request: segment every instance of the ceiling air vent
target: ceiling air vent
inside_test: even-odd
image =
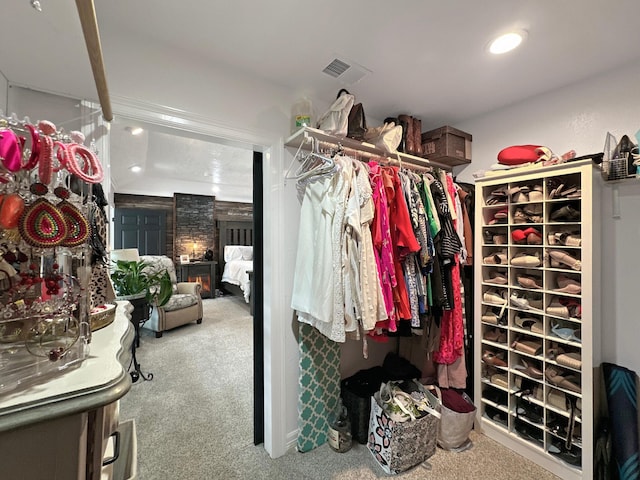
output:
[[[343,85],[351,85],[359,81],[366,75],[372,72],[354,62],[346,61],[344,59],[334,58],[323,70],[323,72],[330,76],[339,80]]]
[[[324,68],[323,72],[335,78],[339,77],[352,66],[336,58],[328,65]]]

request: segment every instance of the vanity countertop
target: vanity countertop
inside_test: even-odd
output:
[[[131,358],[131,345],[134,338],[134,329],[130,319],[131,306],[129,302],[118,300],[115,319],[110,325],[92,333],[88,356],[78,365],[62,371],[56,376],[28,386],[10,391],[0,397],[0,432],[5,431],[80,412],[92,410],[116,401],[125,395],[131,387],[131,378],[127,371]]]

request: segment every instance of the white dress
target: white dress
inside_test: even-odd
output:
[[[345,211],[353,170],[350,159],[337,156],[334,160],[338,168],[333,176],[321,179],[307,186],[303,197],[292,301],[292,307],[297,311],[299,321],[312,325],[324,335],[336,342],[344,342],[346,338],[345,331],[343,262],[342,257],[342,246]]]

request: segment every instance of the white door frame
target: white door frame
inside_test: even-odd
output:
[[[283,137],[271,133],[235,127],[214,122],[208,118],[174,108],[142,102],[122,97],[112,97],[114,115],[148,123],[169,127],[212,137],[220,141],[248,147],[254,150],[263,152],[263,188],[264,280],[264,448],[273,459],[285,454],[288,448],[285,421],[286,415],[285,382],[285,351],[286,319],[291,313],[290,308],[285,304],[283,290],[283,262],[285,254],[282,248],[284,233],[281,227],[284,201],[283,183],[281,179],[283,168]]]

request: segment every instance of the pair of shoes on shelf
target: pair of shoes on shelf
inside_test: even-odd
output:
[[[556,282],[559,287],[553,290],[556,292],[577,295],[581,293],[581,282],[577,280],[562,274],[559,274],[556,278]]]
[[[515,326],[524,330],[528,330],[534,333],[544,334],[544,330],[543,325],[541,321],[535,318],[531,317],[521,317],[517,315],[514,318],[514,322]]]
[[[492,288],[491,288],[483,293],[483,301],[486,303],[496,305],[506,305],[507,301],[507,290],[502,290],[498,291]]]
[[[537,267],[541,265],[542,261],[539,252],[518,252],[511,260],[511,265],[521,267]]]
[[[494,213],[493,217],[488,223],[489,225],[493,225],[498,224],[507,223],[508,215],[508,208],[503,208],[505,209],[501,209]]]
[[[491,270],[487,272],[488,277],[483,280],[487,283],[491,283],[501,285],[507,285],[508,281],[506,273],[495,270]]]
[[[485,331],[483,337],[484,340],[490,341],[498,343],[502,343],[507,344],[507,334],[505,330],[497,328],[492,328]]]
[[[533,356],[538,356],[542,354],[543,348],[542,341],[524,337],[519,337],[512,343],[511,347],[519,352],[527,354]]]
[[[488,307],[484,312],[481,317],[482,322],[483,322],[495,325],[503,325],[503,326],[508,324],[507,316],[508,310],[503,306],[502,308],[496,307]]]
[[[512,231],[512,239],[515,244],[540,245],[542,244],[542,235],[539,230],[532,227],[525,229],[516,229]]]
[[[577,370],[581,370],[582,363],[581,360],[581,352],[568,352],[556,355],[555,360],[558,364],[567,367]]]
[[[553,268],[562,268],[562,265],[568,266],[570,268],[577,271],[581,271],[581,261],[568,253],[562,250],[549,250],[548,254],[550,261],[550,266]]]
[[[483,240],[486,245],[492,245],[490,244],[501,245],[507,245],[507,238],[506,234],[488,229],[483,232]]]
[[[483,263],[491,265],[507,265],[508,261],[507,255],[506,251],[502,250],[503,251],[498,251],[494,252],[483,258]]]
[[[517,276],[517,282],[521,287],[531,289],[542,289],[542,279],[539,277],[528,275],[521,274]]]
[[[523,310],[536,310],[542,313],[543,300],[542,295],[528,292],[520,296],[517,292],[513,292],[510,297],[510,302],[513,307]]]
[[[559,370],[551,366],[547,366],[545,370],[545,377],[548,383],[554,386],[575,392],[581,394],[581,390],[580,379],[578,375],[567,373],[564,374]]]
[[[515,429],[518,434],[523,438],[539,445],[542,446],[543,440],[544,435],[542,430],[522,420],[516,419],[515,425]]]
[[[482,355],[482,360],[487,364],[496,367],[502,367],[506,369],[507,365],[506,361],[502,358],[503,354],[497,354],[489,350],[485,350]]]
[[[564,297],[553,297],[546,309],[547,314],[567,319],[574,318],[581,318],[581,304],[577,299]]]
[[[580,221],[581,215],[579,210],[575,208],[571,205],[565,205],[551,212],[550,219],[555,222],[575,222]]]
[[[513,368],[532,378],[537,379],[543,379],[543,373],[540,369],[536,367],[531,363],[523,358],[519,358],[520,363],[515,365]],[[527,395],[531,393],[530,391],[527,391]]]
[[[559,323],[551,322],[551,333],[556,336],[563,339],[563,340],[576,342],[581,344],[581,329],[573,329],[569,327],[562,327]]]
[[[513,215],[513,224],[532,223],[543,223],[542,210],[542,204],[532,204],[525,209],[521,208],[515,208]]]
[[[551,245],[574,246],[578,247],[581,246],[581,237],[580,232],[557,232],[548,234],[548,244]]]

